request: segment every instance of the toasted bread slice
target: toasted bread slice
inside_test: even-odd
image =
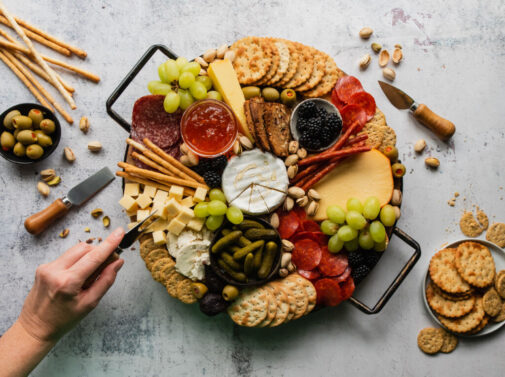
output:
[[[290,140],[289,119],[289,113],[285,105],[278,103],[265,103],[265,110],[263,115],[264,125],[270,146],[270,147],[274,154],[280,157],[284,157],[288,156],[288,145]]]
[[[246,119],[247,126],[251,135],[255,141],[257,141],[257,137],[255,131],[254,122],[252,118],[250,107],[250,101],[252,100],[248,100],[244,102],[244,111]]]
[[[267,151],[271,151],[270,145],[268,139],[264,123],[264,114],[265,104],[262,99],[250,99],[249,104],[252,122],[254,125],[256,141],[258,146],[263,150]]]

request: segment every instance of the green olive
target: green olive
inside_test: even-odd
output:
[[[390,159],[390,161],[395,162],[398,158],[398,149],[394,146],[386,146],[384,149],[384,155]]]
[[[238,289],[235,286],[231,285],[226,285],[223,289],[222,293],[222,297],[227,301],[232,301],[236,299],[238,297],[239,293]]]
[[[292,89],[285,89],[281,92],[280,97],[281,101],[284,105],[289,106],[293,106],[296,102],[297,98],[296,96],[296,92]]]
[[[44,148],[52,145],[53,144],[52,139],[51,137],[47,135],[42,132],[38,133],[36,133],[37,135],[37,143]],[[39,131],[41,130],[36,130]]]
[[[40,145],[36,144],[30,144],[26,149],[26,156],[31,159],[38,159],[43,156],[44,151],[42,147]]]
[[[43,116],[42,112],[38,109],[31,109],[28,114],[28,117],[32,119],[34,128],[38,128],[40,124],[40,122],[44,119]]]
[[[198,282],[193,282],[191,285],[194,296],[198,299],[200,299],[207,293],[208,289],[206,285],[202,283]]]
[[[245,99],[249,99],[254,97],[258,97],[261,96],[261,91],[259,87],[253,86],[246,86],[248,87],[243,87],[242,89]]]
[[[13,117],[12,122],[13,126],[17,129],[25,130],[33,128],[32,127],[33,123],[32,119],[26,116],[20,115]]]
[[[262,97],[267,101],[276,101],[279,99],[280,95],[278,90],[274,88],[267,87],[262,90]]]
[[[8,113],[7,114],[4,119],[3,122],[4,127],[10,130],[13,130],[14,128],[14,127],[12,123],[12,119],[16,116],[22,115],[21,114],[18,110],[13,110]]]
[[[26,154],[26,149],[24,145],[22,143],[18,142],[14,145],[13,151],[14,155],[18,156],[19,157],[24,157]]]
[[[406,171],[406,168],[403,164],[399,163],[394,163],[392,166],[392,172],[394,177],[396,178],[400,178],[404,176]]]
[[[48,119],[45,119],[41,121],[39,126],[42,131],[47,134],[52,134],[55,130],[55,124],[52,120]]]
[[[17,135],[16,139],[20,142],[25,145],[33,144],[36,143],[38,138],[36,133],[34,131],[30,130],[21,130]]]
[[[13,135],[16,140],[17,140],[17,135],[23,130],[20,130],[16,129],[15,131],[14,129]]]
[[[9,132],[5,131],[1,133],[0,139],[0,143],[3,150],[6,151],[12,149],[16,142],[14,136]]]

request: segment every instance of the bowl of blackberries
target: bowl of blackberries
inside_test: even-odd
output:
[[[342,118],[337,108],[330,102],[326,100],[318,98],[307,99],[299,103],[294,109],[291,116],[290,125],[290,129],[294,139],[298,141],[301,147],[305,148],[308,152],[320,152],[327,149],[335,144],[340,135],[342,128]]]

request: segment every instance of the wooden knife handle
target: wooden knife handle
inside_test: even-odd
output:
[[[86,289],[90,287],[97,279],[105,268],[110,264],[119,259],[119,255],[117,252],[113,252],[97,269],[92,275],[90,275],[84,283],[82,287],[84,289]]]
[[[450,121],[438,115],[431,110],[424,104],[420,104],[417,108],[413,113],[414,117],[421,123],[428,128],[438,136],[441,140],[446,141],[455,133],[455,125]]]
[[[25,220],[24,225],[27,231],[32,234],[36,235],[44,231],[48,227],[56,220],[60,218],[66,214],[70,209],[63,203],[62,199],[58,199],[41,211],[29,217]]]

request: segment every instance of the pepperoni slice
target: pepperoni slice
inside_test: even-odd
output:
[[[332,103],[336,106],[339,111],[341,111],[346,105],[346,103],[344,102],[339,98],[337,93],[335,89],[333,89],[331,99]]]
[[[355,93],[364,91],[361,83],[356,77],[352,76],[344,76],[337,81],[335,88],[336,94],[340,100],[345,103],[348,103],[351,96]]]
[[[367,120],[370,120],[375,115],[376,109],[376,104],[373,96],[366,92],[359,92],[352,95],[349,100],[348,105],[357,105],[361,107],[365,112],[367,116]]]
[[[301,231],[303,232],[298,232],[289,240],[294,243],[304,239],[308,239],[313,241],[319,244],[319,246],[326,246],[328,242],[328,239],[326,235],[325,235],[321,232],[311,232]]]
[[[296,207],[291,211],[293,212],[297,215],[300,220],[302,221],[306,219],[306,213],[304,209],[304,208],[298,206],[294,206]]]
[[[338,282],[342,282],[344,281],[350,276],[351,272],[351,268],[348,266],[341,275],[337,276],[333,278],[332,279]]]
[[[298,274],[307,279],[312,281],[315,280],[321,276],[319,272],[320,271],[314,270],[309,270],[311,271],[298,269],[297,272]]]
[[[352,295],[355,289],[355,285],[353,279],[349,276],[347,279],[342,282],[339,283],[341,290],[341,297],[342,301],[349,299]]]
[[[315,241],[308,239],[303,239],[295,243],[294,248],[292,252],[292,261],[297,268],[304,270],[311,270],[318,266],[321,260],[322,252],[321,248]]]
[[[280,214],[279,219],[279,225],[278,230],[280,237],[284,239],[288,239],[294,235],[300,226],[300,221],[297,215],[292,212],[284,214]]]
[[[323,247],[321,260],[318,267],[321,273],[325,276],[338,276],[344,273],[345,270],[348,266],[348,262],[347,255],[341,253],[335,254],[330,253],[327,247]]]
[[[328,278],[324,278],[317,281],[314,285],[317,295],[317,305],[336,306],[342,301],[341,297],[342,297],[341,289],[339,284],[333,280]]]
[[[311,220],[304,220],[302,223],[302,227],[303,231],[314,232],[319,232],[321,231],[319,226],[315,221]]]
[[[355,121],[359,121],[359,126],[356,132],[359,132],[363,128],[367,121],[367,115],[364,109],[357,105],[347,105],[340,111],[342,118],[343,124],[343,128],[346,129],[352,125]]]

